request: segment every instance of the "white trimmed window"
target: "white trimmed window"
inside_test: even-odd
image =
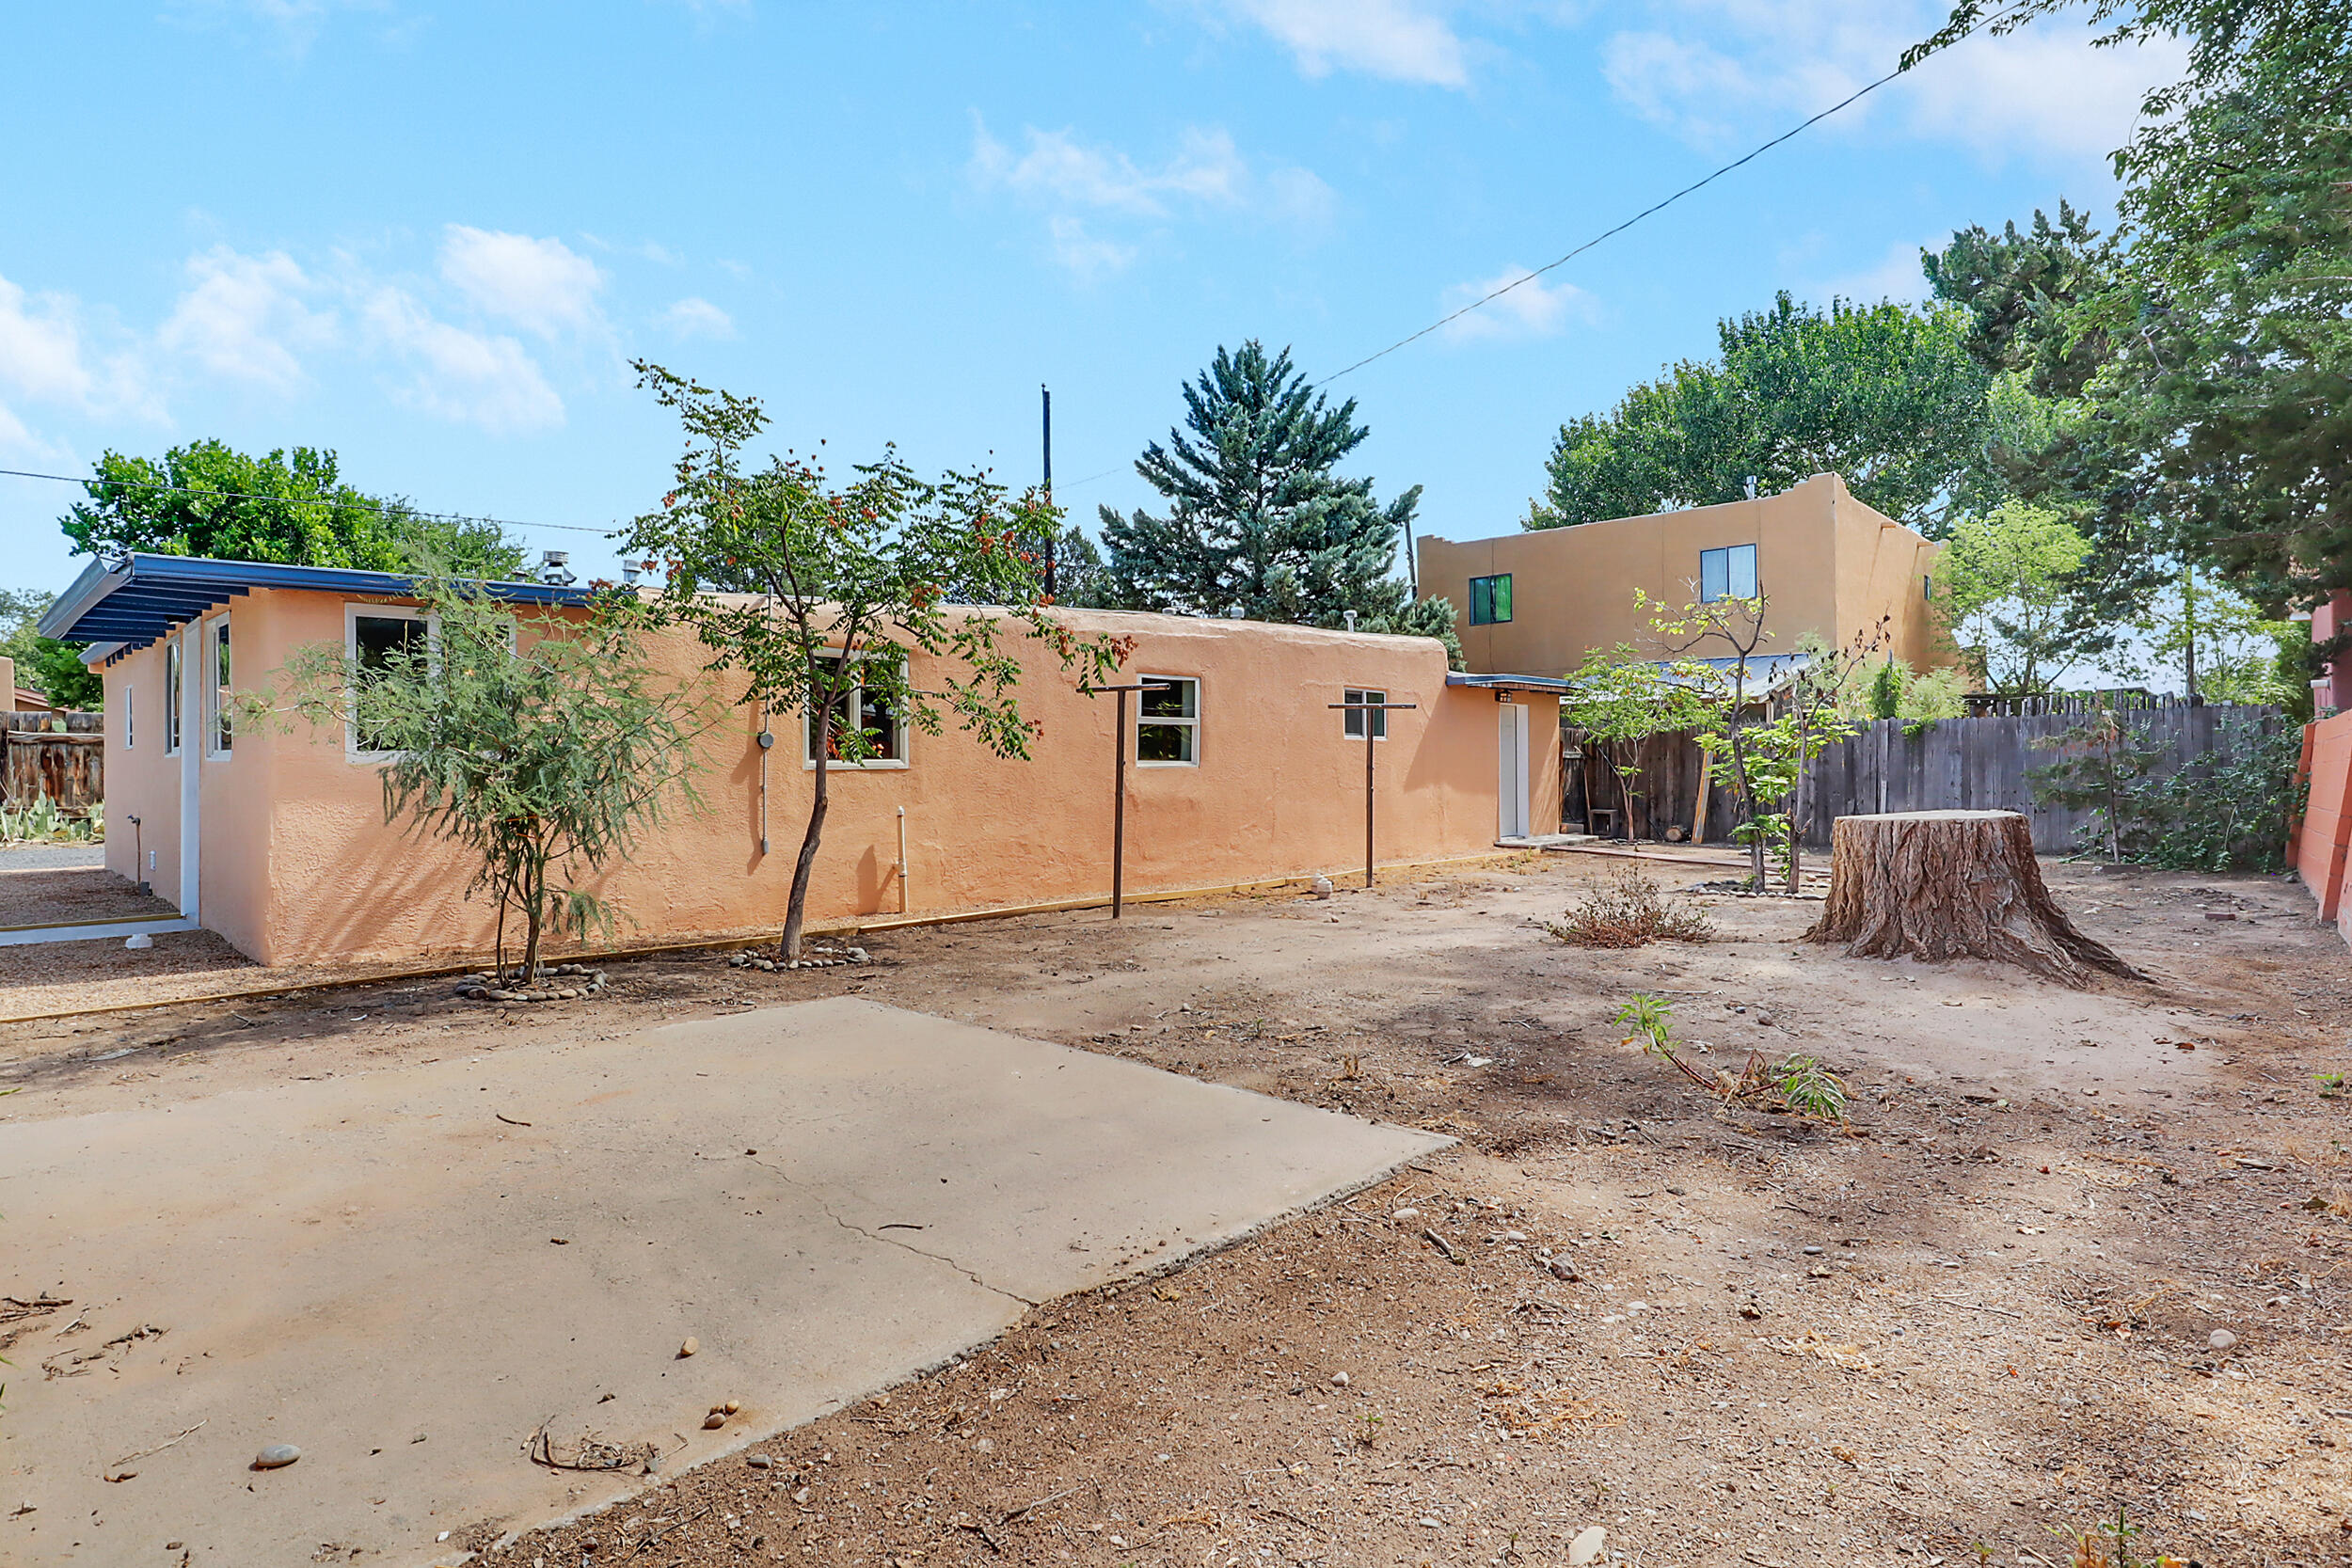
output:
[[[230,617],[223,615],[207,624],[201,643],[204,685],[207,756],[225,760],[231,752],[233,737],[233,697],[230,629]]]
[[[1143,686],[1163,688],[1139,691],[1136,760],[1139,766],[1198,766],[1200,759],[1200,681],[1193,677],[1143,673],[1136,678]]]
[[[879,694],[871,692],[861,683],[853,686],[832,705],[830,753],[827,769],[880,770],[907,768],[908,728],[903,717],[892,712]],[[851,715],[855,715],[855,727],[865,734],[866,753],[861,760],[850,761],[842,755],[839,736],[851,726]],[[816,767],[816,726],[813,714],[803,714],[804,769]],[[837,662],[841,655],[827,656]]]
[[[183,641],[175,631],[165,645],[165,754],[178,754],[182,746],[183,677]]]
[[[122,689],[123,744],[126,751],[135,748],[135,683],[127,672]]]
[[[414,653],[429,647],[435,630],[427,611],[393,606],[347,604],[345,645],[349,670],[355,682],[362,684]],[[355,761],[377,760],[394,753],[378,743],[375,737],[360,734],[355,710],[346,708],[346,756]]]
[[[1364,739],[1366,720],[1370,720],[1372,737],[1376,741],[1388,738],[1386,711],[1381,709],[1353,708],[1343,712],[1343,735],[1349,739]],[[1346,689],[1343,701],[1348,704],[1386,704],[1388,693],[1384,690],[1364,689]]]

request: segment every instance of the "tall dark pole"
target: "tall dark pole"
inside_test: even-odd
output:
[[[1129,732],[1127,693],[1168,689],[1166,683],[1137,683],[1114,687],[1080,687],[1081,693],[1090,696],[1105,692],[1113,693],[1119,707],[1116,730],[1112,919],[1121,918],[1123,900],[1124,809]]]
[[[1041,384],[1041,410],[1042,482],[1044,499],[1049,508],[1052,503],[1053,476],[1052,460],[1051,396],[1049,388]],[[1044,593],[1050,600],[1057,594],[1057,563],[1059,526],[1057,520],[1049,518],[1049,532],[1044,546],[1043,575]]]
[[[1351,711],[1361,715],[1366,743],[1366,888],[1375,887],[1375,731],[1374,715],[1378,714],[1380,728],[1385,729],[1387,713],[1391,711],[1407,711],[1417,708],[1418,704],[1393,704],[1383,701],[1346,703],[1328,705],[1333,710]]]

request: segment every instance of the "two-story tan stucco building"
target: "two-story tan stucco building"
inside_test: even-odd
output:
[[[1591,651],[1627,643],[1657,657],[1665,655],[1633,593],[1637,588],[1674,608],[1731,595],[1767,598],[1765,655],[1792,653],[1809,632],[1836,648],[1887,618],[1886,651],[1920,669],[1953,662],[1931,614],[1936,544],[1854,498],[1836,475],[1821,473],[1782,493],[1706,507],[1466,541],[1423,536],[1417,541],[1420,593],[1452,599],[1459,612],[1459,636],[1471,671],[1561,674],[1577,667]]]

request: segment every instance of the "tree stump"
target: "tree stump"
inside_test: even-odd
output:
[[[2026,817],[2002,811],[1927,811],[1841,816],[1834,824],[1830,888],[1823,914],[1803,938],[1815,942],[1844,942],[1850,956],[1874,958],[1911,956],[1932,962],[1968,956],[2010,963],[2077,989],[2090,985],[2094,970],[2141,981],[2148,978],[2104,945],[2080,932],[2050,897],[2035,859]]]

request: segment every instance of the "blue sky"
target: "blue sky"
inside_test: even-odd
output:
[[[856,459],[893,440],[919,468],[987,463],[1016,483],[1036,476],[1038,385],[1053,386],[1058,495],[1079,515],[1152,501],[1130,464],[1181,415],[1179,386],[1222,344],[1258,336],[1322,376],[1417,328],[1495,281],[1541,263],[1877,75],[1941,13],[1913,0],[1677,0],[1602,6],[1513,0],[1165,0],[1121,7],[607,0],[563,7],[403,0],[165,0],[158,6],[29,7],[11,21],[0,267],[0,467],[79,473],[106,448],[148,454],[205,436],[248,449],[333,447],[353,483],[426,506],[539,524],[610,525],[658,499],[679,437],[626,368],[639,355],[768,402],[779,442]],[[2106,213],[2114,191],[2103,155],[2127,136],[2140,90],[2177,72],[2170,51],[2093,52],[2078,19],[1976,40],[1487,310],[1337,382],[1373,431],[1354,464],[1388,493],[1422,483],[1424,530],[1466,538],[1516,526],[1557,427],[1677,357],[1709,352],[1716,320],[1772,297],[1917,295],[1916,247],[2068,198]],[[0,586],[60,588],[78,567],[55,528],[71,486],[0,477]],[[613,554],[596,535],[530,528],[524,537],[607,571]]]

